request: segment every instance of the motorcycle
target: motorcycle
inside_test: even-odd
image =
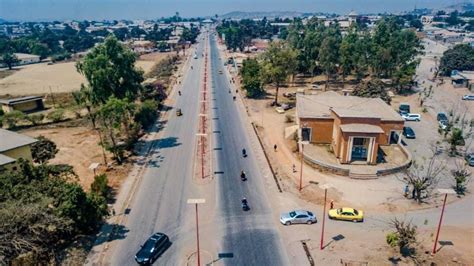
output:
[[[246,181],[247,180],[246,175],[244,171],[241,171],[241,179],[242,181]]]
[[[241,204],[243,211],[247,211],[251,209],[250,208],[246,199],[247,198],[243,198],[241,201]]]
[[[236,100],[236,96],[233,96],[233,100],[235,101]]]

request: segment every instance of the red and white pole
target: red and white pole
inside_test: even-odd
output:
[[[324,239],[325,221],[326,211],[327,193],[327,187],[325,190],[324,202],[323,215],[323,219],[321,235],[320,248],[320,250],[322,250],[324,249],[323,242],[324,244]]]
[[[444,215],[445,206],[447,198],[447,193],[446,193],[444,198],[443,205],[439,222],[437,230],[436,238],[435,239],[434,246],[432,252],[432,254],[436,254],[437,245],[440,231],[443,217]]]

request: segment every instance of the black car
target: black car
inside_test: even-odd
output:
[[[437,121],[446,121],[447,123],[448,119],[448,118],[446,114],[442,112],[441,112],[437,114]]]
[[[416,137],[414,130],[410,127],[404,127],[403,130],[403,134],[406,138],[411,139],[415,139]]]
[[[140,250],[136,253],[135,257],[135,261],[139,264],[152,264],[171,244],[170,240],[169,240],[168,236],[162,233],[155,233],[141,246]]]

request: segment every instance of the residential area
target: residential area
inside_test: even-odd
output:
[[[434,2],[423,7],[397,4],[401,11],[384,7],[376,12],[362,4],[342,7],[333,2],[328,9],[311,6],[311,12],[294,7],[297,11],[232,11],[225,3],[194,5],[148,3],[125,12],[100,2],[79,7],[62,7],[67,14],[76,8],[90,11],[91,16],[73,15],[66,20],[49,13],[49,19],[18,13],[18,20],[0,10],[0,240],[0,260],[9,265],[390,265],[469,265],[474,259],[474,185],[471,181],[474,167],[474,6],[469,2],[449,5]],[[179,12],[158,15],[167,4]],[[93,11],[100,6],[108,6],[100,16]],[[4,5],[16,10],[22,3]],[[285,10],[285,6],[275,2],[276,10]],[[205,16],[197,12],[205,7]]]

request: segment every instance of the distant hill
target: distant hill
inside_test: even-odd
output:
[[[272,18],[284,18],[288,17],[290,18],[295,17],[308,16],[313,14],[311,13],[307,13],[292,11],[271,11],[267,12],[259,11],[251,12],[237,11],[233,11],[219,16],[219,18],[224,19],[250,19],[261,18],[265,17],[269,19]]]
[[[7,21],[1,18],[0,19],[0,23],[2,23],[7,22]]]
[[[470,11],[474,10],[474,3],[470,2],[465,2],[457,4],[448,6],[447,9],[452,10],[457,10],[461,12]]]

